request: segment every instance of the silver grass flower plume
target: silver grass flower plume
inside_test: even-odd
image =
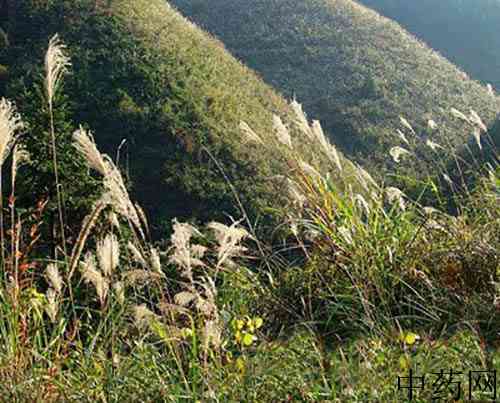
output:
[[[113,284],[113,291],[116,299],[120,305],[124,305],[125,303],[125,287],[122,281],[118,281]]]
[[[401,161],[401,157],[405,155],[410,155],[411,153],[407,150],[401,147],[397,146],[393,147],[392,147],[389,152],[391,156],[396,163],[398,163]]]
[[[0,99],[0,167],[1,167],[9,155],[14,144],[21,131],[24,127],[24,123],[22,121],[20,116],[17,112],[14,104],[4,98]]]
[[[405,199],[404,201],[405,194],[399,189],[395,187],[389,187],[385,189],[386,196],[389,201],[389,202],[394,204],[396,201],[401,210],[405,210],[406,206]]]
[[[58,312],[57,293],[54,289],[50,288],[49,287],[46,294],[46,298],[47,302],[45,306],[45,311],[49,317],[52,323],[56,322]]]
[[[139,264],[144,268],[148,267],[146,260],[146,258],[144,257],[142,252],[138,249],[136,245],[129,241],[128,245],[127,246],[128,250],[130,251],[135,262]]]
[[[476,142],[480,150],[482,150],[481,137],[481,130],[479,127],[475,127],[472,131],[472,135]]]
[[[20,144],[16,144],[14,148],[12,160],[12,173],[11,182],[13,188],[16,181],[17,173],[19,167],[25,164],[29,164],[31,160],[29,153],[24,146]]]
[[[132,311],[134,319],[136,326],[141,327],[145,326],[143,325],[148,325],[151,321],[157,319],[159,315],[157,315],[149,309],[147,307],[145,304],[140,304],[142,305],[137,305],[132,308]]]
[[[81,125],[80,128],[74,132],[73,137],[74,142],[73,144],[76,149],[85,159],[88,165],[104,177],[107,175],[110,170],[109,161],[98,151],[92,132],[85,130]]]
[[[433,120],[432,119],[428,120],[427,124],[428,128],[432,130],[436,130],[438,126],[437,127],[437,123]]]
[[[212,230],[217,241],[218,245],[217,249],[218,255],[218,259],[217,268],[224,266],[230,267],[235,266],[233,259],[237,257],[241,257],[246,251],[248,249],[240,244],[246,238],[250,237],[250,234],[244,229],[239,226],[239,222],[234,222],[232,225],[228,226],[224,224],[216,222],[212,222],[208,224],[208,228]]]
[[[65,54],[66,47],[60,41],[58,34],[55,34],[50,40],[48,49],[45,56],[45,88],[47,97],[50,107],[52,106],[54,96],[59,86],[62,77],[71,65],[70,60]]]
[[[472,109],[470,109],[470,115],[469,119],[471,122],[473,124],[483,132],[487,132],[488,131],[487,127],[484,123],[480,117],[477,113],[477,112]]]
[[[290,105],[295,114],[295,123],[299,128],[309,139],[313,140],[314,136],[309,125],[307,118],[303,110],[302,105],[295,100],[293,100]]]
[[[119,243],[117,238],[114,234],[110,233],[104,238],[98,241],[97,244],[96,251],[100,267],[104,275],[109,278],[117,267],[119,263],[120,250],[119,249]]]
[[[201,233],[193,226],[187,223],[180,223],[176,220],[174,220],[173,233],[171,237],[172,251],[169,259],[170,263],[177,265],[181,270],[181,274],[192,283],[194,283],[192,268],[205,266],[204,262],[201,260],[205,254],[206,248],[199,246],[191,245],[191,238],[194,236],[201,236]]]
[[[246,122],[242,121],[241,121],[239,125],[239,127],[246,140],[245,142],[253,142],[264,145],[264,143],[260,137],[254,132]]]
[[[328,157],[336,166],[339,171],[343,170],[340,158],[337,150],[334,145],[330,143],[326,137],[319,121],[318,120],[314,120],[311,127],[312,132],[317,140],[325,151]]]
[[[90,253],[88,253],[85,258],[85,260],[81,263],[82,271],[82,277],[86,283],[89,283],[93,285],[95,289],[101,305],[102,307],[105,304],[109,289],[109,282],[102,274],[99,270],[96,265],[95,257]]]
[[[400,132],[402,131],[398,129],[396,130],[398,135],[402,141],[408,145],[410,144],[408,140],[403,132]]]
[[[45,273],[48,282],[54,291],[55,290],[59,295],[62,291],[63,285],[63,280],[59,272],[57,265],[53,263],[52,263],[47,266]]]
[[[307,199],[302,193],[297,185],[292,179],[288,178],[287,179],[287,186],[289,194],[294,204],[298,205],[299,208],[302,208],[305,203]]]
[[[468,117],[460,111],[457,109],[452,107],[450,110],[451,114],[456,118],[468,123],[471,123]]]
[[[488,83],[486,87],[487,87],[488,94],[493,97],[495,97],[495,93],[492,85]]]
[[[338,231],[341,236],[349,245],[353,245],[353,240],[352,236],[351,231],[350,229],[344,226],[342,226],[337,228]]]
[[[117,212],[130,221],[135,227],[143,239],[145,238],[142,224],[137,209],[131,201],[122,176],[120,171],[109,157],[100,153],[90,132],[85,131],[81,128],[73,134],[74,146],[85,158],[89,166],[98,172],[103,176],[103,183],[105,188],[108,192],[112,205],[116,208]]]
[[[289,147],[289,148],[293,148],[291,138],[288,130],[284,124],[283,123],[280,117],[276,115],[273,115],[273,126],[276,136],[277,140],[281,143]]]
[[[409,122],[404,117],[400,116],[400,121],[403,126],[408,129],[411,133],[415,134],[415,132],[413,128]]]
[[[426,145],[430,147],[433,151],[437,151],[439,149],[444,149],[444,147],[443,147],[437,143],[436,143],[429,139],[426,140]]]
[[[370,214],[370,208],[367,202],[364,197],[360,194],[356,194],[355,193],[354,198],[355,203],[363,208],[367,216]]]
[[[298,162],[299,164],[300,169],[309,177],[321,180],[323,179],[322,175],[313,167],[311,165],[304,161],[299,158]]]
[[[374,187],[375,189],[379,189],[379,185],[378,184],[373,178],[363,167],[358,164],[355,165],[356,171],[356,173],[361,184],[362,184],[366,191],[369,191],[368,183]]]

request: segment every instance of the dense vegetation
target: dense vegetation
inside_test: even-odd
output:
[[[427,136],[437,143],[453,147],[462,143],[470,137],[470,131],[449,112],[452,107],[468,114],[470,108],[474,109],[488,125],[496,118],[499,108],[499,100],[489,94],[486,88],[469,79],[452,64],[402,30],[399,25],[350,0],[215,0],[208,2],[201,0],[172,0],[181,12],[222,40],[231,52],[261,74],[265,80],[289,97],[295,96],[302,101],[310,118],[319,119],[336,144],[363,163],[393,169],[393,164],[388,155],[389,148],[396,145],[408,146],[398,136],[397,129],[401,128],[400,115],[410,122],[416,132],[407,137],[413,152],[419,156],[408,167],[399,165],[399,172],[427,172],[435,156],[424,143]],[[430,130],[427,123],[432,119],[438,124],[438,130]]]
[[[459,66],[473,77],[486,83],[490,83],[500,92],[500,56],[498,52],[500,45],[500,37],[497,30],[500,25],[500,2],[496,0],[443,0],[439,1],[425,0],[411,2],[404,0],[360,0],[360,2],[376,10],[380,13],[398,22],[406,29],[440,52],[451,61]]]
[[[495,144],[500,131],[485,132],[484,122],[472,112],[451,112],[462,130],[476,133],[457,149],[448,141],[433,156],[436,172],[424,172],[431,190],[426,199],[414,199],[399,189],[374,179],[366,170],[340,155],[317,121],[309,121],[298,102],[285,103],[247,69],[229,57],[223,47],[207,37],[163,3],[143,0],[95,1],[24,1],[14,20],[3,26],[9,33],[0,57],[6,73],[3,90],[11,99],[0,97],[0,401],[155,402],[407,401],[422,403],[442,399],[492,400],[491,373],[476,372],[469,394],[469,371],[500,371],[500,168]],[[180,213],[158,241],[151,241],[149,225],[129,187],[139,199],[166,203],[159,217],[151,207],[151,222]],[[400,138],[416,134],[408,121],[400,120]],[[450,187],[444,194],[431,175],[447,178]],[[130,162],[121,140],[124,133],[139,150],[129,149]],[[415,152],[403,155],[410,166],[420,158]],[[391,147],[389,153],[394,160],[402,158],[401,149]],[[408,389],[412,372],[414,384],[425,378],[425,386]],[[438,388],[449,373],[452,387]],[[443,210],[452,198],[455,211]]]

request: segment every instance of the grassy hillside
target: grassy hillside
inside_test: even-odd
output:
[[[484,146],[478,133],[473,137],[471,159],[460,158],[477,180],[457,198],[454,214],[440,208],[447,196],[433,184],[429,204],[373,179],[366,171],[341,157],[327,139],[318,122],[309,122],[297,103],[287,105],[219,46],[160,1],[132,0],[86,2],[69,0],[24,1],[15,20],[9,20],[0,59],[3,66],[2,89],[10,98],[0,97],[0,396],[1,402],[354,402],[434,401],[437,394],[445,400],[493,401],[492,372],[500,370],[500,166],[493,155],[488,166],[475,157]],[[254,221],[227,218],[226,213],[235,210],[231,192],[238,194],[241,208],[253,214],[286,201],[271,227],[273,237],[260,237]],[[137,197],[150,202],[153,224],[173,213],[210,220],[206,223],[173,220],[171,232],[163,231],[161,241],[152,241],[140,207],[127,188],[131,183]],[[454,111],[465,132],[482,124],[474,114],[468,117]],[[402,129],[410,138],[411,125],[401,120]],[[104,156],[91,131],[109,153]],[[441,388],[444,376],[453,387]],[[229,188],[220,167],[234,186]]]
[[[499,109],[499,100],[489,94],[485,88],[468,78],[452,64],[407,33],[397,24],[350,0],[214,0],[209,3],[202,0],[172,0],[183,13],[222,40],[232,53],[259,72],[267,82],[279,89],[288,97],[296,96],[303,102],[310,117],[319,119],[337,144],[360,161],[372,163],[380,168],[394,165],[388,156],[390,146],[404,145],[395,130],[399,128],[406,132],[412,151],[418,156],[401,165],[408,165],[407,173],[423,172],[435,159],[423,140],[430,134],[433,141],[454,147],[470,137],[469,129],[449,113],[452,106],[467,113],[471,107],[489,124],[494,120]],[[412,134],[401,126],[400,115],[414,126],[416,134]],[[436,122],[439,130],[430,131],[426,123],[431,119]]]
[[[500,38],[498,28],[500,24],[500,2],[496,0],[446,0],[440,1],[426,0],[411,2],[403,0],[361,0],[360,2],[376,10],[383,15],[395,20],[410,32],[423,40],[473,77],[486,83],[490,83],[500,91]]]
[[[19,5],[17,18],[4,26],[8,34],[8,45],[2,47],[0,63],[5,70],[2,94],[16,101],[21,111],[29,116],[38,108],[32,87],[41,85],[42,58],[48,39],[57,31],[68,47],[72,65],[72,74],[67,77],[58,105],[65,106],[66,118],[75,129],[79,123],[87,124],[95,131],[98,144],[115,159],[120,158],[119,164],[130,180],[133,192],[154,219],[155,225],[175,217],[187,217],[205,219],[239,214],[228,180],[234,186],[249,215],[255,217],[267,208],[277,205],[276,184],[264,179],[283,170],[283,165],[265,150],[256,152],[255,145],[243,142],[239,125],[242,119],[262,135],[265,141],[274,137],[271,114],[276,113],[286,119],[289,109],[288,104],[251,71],[229,55],[221,44],[192,25],[162,0],[123,0],[110,2],[110,6],[101,5],[94,11],[94,1],[64,2],[33,2],[26,0]],[[59,135],[71,137],[71,129],[61,124]],[[36,137],[34,120],[30,122],[29,136]],[[67,188],[75,178],[67,177],[62,179]],[[227,180],[216,164],[222,164]]]

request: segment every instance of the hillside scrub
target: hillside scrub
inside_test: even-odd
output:
[[[402,29],[398,24],[351,0],[215,0],[208,2],[201,0],[172,0],[182,13],[221,40],[234,55],[261,74],[264,80],[291,98],[295,96],[302,101],[310,117],[321,121],[331,140],[350,157],[354,158],[383,180],[395,170],[403,176],[418,176],[419,172],[427,173],[433,170],[432,160],[425,143],[427,138],[445,146],[448,151],[463,144],[470,136],[470,131],[449,110],[455,108],[467,114],[473,108],[489,127],[499,112],[500,100],[483,86],[472,80],[440,55]],[[412,122],[413,130],[402,129],[418,156],[407,163],[397,165],[386,156],[390,148],[399,142],[403,146],[399,134],[401,117]],[[431,120],[436,123],[436,129],[430,129],[427,124]]]
[[[448,369],[491,370],[500,368],[499,331],[500,327],[499,212],[499,166],[476,166],[483,178],[468,193],[457,214],[453,216],[410,199],[399,189],[379,184],[363,168],[341,157],[326,137],[318,121],[310,122],[297,102],[292,103],[292,123],[329,163],[327,172],[302,155],[299,142],[276,114],[270,116],[274,130],[266,135],[243,120],[239,122],[240,139],[260,152],[271,152],[289,167],[283,176],[274,178],[287,186],[286,220],[279,224],[287,234],[280,245],[269,245],[255,237],[255,230],[242,208],[239,220],[227,225],[213,220],[204,226],[173,220],[170,237],[155,245],[148,240],[148,223],[128,192],[122,171],[109,156],[100,152],[91,131],[80,125],[69,137],[75,154],[83,160],[98,188],[95,201],[90,205],[74,241],[60,236],[56,255],[39,253],[32,246],[41,240],[39,230],[45,204],[32,205],[28,210],[15,206],[15,193],[8,199],[13,213],[3,218],[5,227],[14,228],[0,240],[4,254],[0,268],[0,396],[7,401],[244,401],[364,401],[371,399],[390,401],[405,399],[407,391],[398,390],[398,378],[411,370],[429,374]],[[27,154],[21,157],[26,116],[18,114],[15,103],[0,99],[0,159],[3,171],[11,170],[14,183],[22,181],[22,171],[30,165]],[[61,97],[65,76],[60,69],[54,80],[45,79],[47,92]],[[61,62],[65,60],[65,46],[54,37],[47,52]],[[414,390],[415,402],[430,401],[432,389]],[[57,62],[45,70],[46,77],[57,72]],[[55,181],[57,168],[54,164],[51,180]],[[478,392],[474,398],[488,397]]]
[[[437,2],[430,0],[424,0],[416,2],[409,2],[402,0],[359,0],[363,4],[396,21],[413,34],[441,53],[452,62],[460,67],[472,77],[486,84],[490,83],[499,92],[500,86],[499,70],[500,66],[500,56],[496,50],[500,48],[500,40],[498,36],[498,27],[500,23],[500,3],[495,0],[482,0],[480,4],[475,1],[446,0]]]

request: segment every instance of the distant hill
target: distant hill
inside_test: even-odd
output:
[[[500,0],[420,0],[416,1],[398,0],[360,0],[360,2],[374,9],[387,17],[395,20],[406,29],[424,41],[467,72],[474,78],[493,85],[500,92]]]
[[[54,1],[44,5],[26,0],[20,4],[17,19],[4,28],[8,31],[10,46],[2,48],[0,62],[9,71],[2,95],[14,99],[23,113],[34,86],[39,85],[43,66],[40,62],[50,37],[57,31],[66,45],[72,61],[72,72],[65,81],[64,93],[71,108],[73,122],[89,124],[100,146],[116,159],[120,143],[120,165],[128,175],[135,195],[155,220],[153,224],[170,221],[172,217],[200,219],[224,219],[229,214],[239,217],[230,181],[250,216],[255,217],[280,204],[280,195],[284,195],[269,178],[284,169],[283,163],[268,151],[253,144],[243,144],[239,124],[243,119],[265,140],[274,135],[272,128],[272,112],[285,118],[290,112],[288,104],[249,69],[232,57],[221,44],[190,23],[162,0],[118,0],[94,9],[94,1]],[[297,137],[296,144],[306,143]],[[224,175],[216,164],[223,166]]]
[[[431,133],[433,141],[456,147],[460,145],[470,137],[470,128],[450,114],[452,106],[468,114],[471,107],[489,124],[494,121],[499,109],[499,99],[444,58],[409,34],[396,23],[351,0],[210,0],[172,0],[183,14],[221,39],[232,53],[261,74],[264,79],[288,97],[295,96],[303,102],[310,117],[319,119],[337,144],[341,145],[346,153],[364,163],[374,165],[380,173],[394,165],[388,156],[389,147],[402,144],[396,132],[397,127],[401,129],[400,115],[412,123],[417,134],[408,137],[418,157],[407,163],[406,172],[412,174],[424,172],[429,161],[435,158],[422,141],[430,133],[426,123],[432,118],[440,129]]]

